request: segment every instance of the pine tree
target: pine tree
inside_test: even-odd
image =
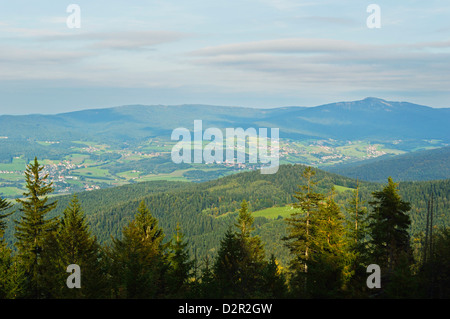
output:
[[[322,209],[324,199],[323,195],[314,191],[316,183],[312,180],[316,173],[311,167],[307,167],[303,172],[302,176],[305,181],[305,185],[299,186],[300,190],[295,193],[294,197],[298,201],[292,205],[297,210],[286,221],[288,225],[288,235],[283,238],[285,244],[289,249],[292,258],[289,266],[290,270],[290,284],[293,294],[297,296],[305,295],[307,288],[307,284],[306,275],[308,271],[308,266],[312,259],[312,249],[316,235],[318,224],[318,218]]]
[[[237,239],[236,234],[230,227],[225,233],[224,237],[221,241],[219,250],[214,264],[213,271],[215,275],[217,288],[217,297],[222,298],[234,298],[238,297],[238,286],[240,282],[240,261],[243,258],[241,248]]]
[[[189,253],[187,250],[187,242],[184,241],[184,235],[181,230],[178,224],[174,241],[169,244],[171,251],[168,258],[169,262],[169,269],[167,273],[167,281],[169,293],[170,297],[178,298],[186,296],[189,282],[189,278],[193,265],[193,261],[190,260]]]
[[[167,265],[166,254],[167,244],[163,244],[164,234],[162,230],[158,225],[158,220],[153,217],[143,201],[139,205],[138,212],[133,220],[122,231],[123,239],[117,239],[113,238],[113,245],[109,253],[112,263],[111,268],[111,272],[114,294],[120,298],[155,298],[160,296],[166,291],[166,285],[164,282],[164,276],[167,269]]]
[[[26,290],[26,284],[27,280],[25,270],[23,266],[17,259],[19,259],[7,252],[6,259],[3,259],[4,264],[0,264],[0,269],[5,272],[1,282],[0,282],[3,289],[3,294],[1,298],[12,299],[21,299],[30,296]]]
[[[5,299],[9,294],[10,288],[8,284],[9,278],[9,271],[11,267],[12,263],[12,255],[11,249],[8,248],[7,244],[3,238],[6,227],[5,218],[12,214],[12,212],[5,214],[1,213],[11,207],[11,204],[7,200],[0,197],[0,299]]]
[[[307,275],[307,291],[308,295],[314,298],[335,298],[340,296],[345,279],[344,271],[347,255],[345,250],[344,225],[344,220],[339,207],[334,200],[334,190],[332,190],[332,194],[321,207],[321,209],[317,215],[316,220],[316,226],[313,239],[311,242],[311,250],[312,252]]]
[[[222,297],[247,298],[255,297],[262,294],[262,288],[263,282],[262,273],[265,266],[265,255],[263,245],[259,236],[252,236],[253,226],[253,218],[249,212],[247,202],[243,200],[236,225],[237,231],[228,230],[221,244],[215,265],[215,273]]]
[[[367,289],[366,285],[361,284],[366,280],[367,276],[366,268],[368,265],[368,251],[367,247],[368,233],[368,227],[367,210],[360,198],[360,187],[358,181],[357,182],[356,189],[354,190],[351,198],[346,206],[346,211],[349,217],[346,232],[347,247],[346,250],[349,258],[348,259],[346,273],[348,281],[346,285],[349,294],[354,297],[361,298],[366,296]]]
[[[0,239],[2,239],[6,228],[6,223],[4,219],[11,215],[11,214],[15,212],[11,212],[4,214],[2,212],[8,209],[13,205],[5,199],[4,199],[0,197]]]
[[[3,239],[4,238],[0,238],[0,299],[6,299],[9,294],[9,290],[10,290],[8,283],[9,278],[9,271],[11,267],[12,263],[12,260],[11,249],[9,249]]]
[[[274,255],[272,254],[269,260],[264,268],[262,278],[263,276],[263,284],[262,289],[263,293],[262,297],[272,299],[281,299],[287,297],[287,292],[286,279],[278,262]]]
[[[60,298],[101,298],[107,296],[107,284],[104,269],[104,258],[100,247],[97,242],[96,238],[91,235],[84,213],[75,194],[72,200],[63,212],[63,216],[59,225],[57,232],[51,234],[46,238],[43,256],[44,266],[46,269],[47,287],[53,292],[49,297]],[[68,275],[66,271],[67,265],[75,264],[80,266],[82,277],[82,285],[81,289],[68,289],[65,281]]]
[[[209,256],[205,256],[199,282],[199,290],[200,292],[198,296],[194,296],[203,299],[212,298],[216,298],[219,296],[218,291],[218,287],[213,269],[211,266],[211,264]]]
[[[370,215],[370,221],[371,241],[370,239],[372,263],[378,264],[384,272],[383,278],[388,282],[392,279],[392,275],[398,266],[409,267],[412,261],[411,258],[410,238],[408,230],[410,223],[410,216],[407,214],[411,207],[409,203],[402,200],[398,192],[398,184],[394,183],[390,176],[387,184],[382,190],[373,193],[374,200],[369,203],[372,207],[372,211]]]
[[[25,269],[27,280],[27,290],[32,298],[41,298],[40,283],[42,274],[41,271],[40,257],[42,252],[44,239],[48,233],[55,230],[56,224],[55,218],[49,219],[45,218],[48,213],[56,207],[57,201],[49,203],[47,195],[53,192],[52,183],[47,183],[48,173],[41,177],[41,173],[44,167],[39,165],[36,157],[33,163],[28,165],[25,172],[26,180],[26,187],[28,191],[23,194],[25,199],[16,199],[23,207],[19,209],[23,214],[20,220],[16,222],[16,230],[17,246],[19,258]]]

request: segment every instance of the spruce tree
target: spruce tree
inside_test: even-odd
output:
[[[166,285],[164,281],[164,277],[167,270],[167,258],[166,254],[167,244],[163,244],[164,234],[162,230],[158,225],[158,220],[153,217],[143,201],[139,203],[138,212],[133,220],[122,231],[123,239],[118,239],[112,238],[113,242],[112,249],[108,252],[111,259],[111,268],[110,273],[112,277],[113,288],[115,296],[119,298],[152,298],[161,297],[166,291]]]
[[[10,288],[8,284],[9,280],[9,271],[12,265],[12,255],[11,249],[9,249],[3,237],[6,226],[5,218],[12,214],[12,212],[5,214],[1,213],[11,207],[11,204],[7,200],[0,197],[0,299],[5,299],[9,294]]]
[[[278,262],[274,255],[272,254],[269,260],[266,264],[263,270],[262,276],[263,278],[262,293],[261,297],[269,299],[281,299],[287,297],[287,292],[286,279]]]
[[[4,238],[0,238],[0,299],[6,299],[9,294],[10,287],[8,283],[9,279],[9,274],[12,263],[11,249],[9,249],[3,239]]]
[[[381,191],[373,192],[374,200],[370,202],[372,209],[370,216],[370,232],[371,238],[370,243],[372,263],[376,263],[381,267],[382,275],[382,280],[389,282],[392,278],[394,271],[399,272],[398,267],[409,267],[412,261],[412,257],[410,245],[409,227],[411,222],[408,213],[411,207],[409,203],[402,200],[398,190],[398,184],[393,182],[392,178],[388,177],[388,183]]]
[[[198,296],[194,296],[204,299],[212,298],[216,298],[219,296],[218,291],[218,287],[213,269],[211,265],[210,256],[205,256],[201,273],[199,281],[199,290],[200,292]]]
[[[59,298],[93,298],[97,299],[107,296],[107,284],[104,269],[104,257],[95,237],[91,235],[84,213],[76,195],[74,195],[71,201],[64,211],[57,232],[52,233],[46,238],[43,256],[44,266],[46,269],[47,286],[51,292],[50,297]],[[80,289],[69,289],[66,285],[66,279],[69,275],[66,271],[67,265],[75,264],[79,266],[81,271],[82,285]]]
[[[33,163],[29,164],[25,172],[27,192],[23,193],[24,199],[17,199],[17,202],[23,206],[19,209],[23,214],[20,220],[16,222],[16,231],[15,235],[17,239],[16,245],[20,262],[23,264],[27,279],[27,290],[32,298],[42,298],[40,287],[42,274],[40,261],[42,252],[44,239],[48,233],[55,230],[56,224],[55,218],[50,219],[46,219],[46,215],[57,206],[57,201],[49,202],[48,195],[53,192],[52,183],[47,183],[48,174],[41,175],[44,167],[39,164],[36,157]]]
[[[222,241],[221,239],[219,250],[214,265],[215,282],[217,286],[217,297],[222,298],[237,298],[239,293],[237,290],[240,282],[240,260],[242,260],[242,252],[236,234],[231,227],[226,231]]]
[[[348,281],[346,285],[346,290],[350,296],[361,298],[367,295],[367,287],[363,283],[367,277],[366,267],[368,266],[368,217],[367,210],[360,198],[360,187],[358,181],[357,182],[356,189],[354,190],[351,198],[348,202],[345,208],[348,216],[349,216],[346,231],[346,235],[347,245],[346,249],[349,257],[346,272]]]
[[[335,298],[341,295],[343,285],[345,281],[345,266],[347,255],[345,250],[344,225],[344,220],[339,207],[335,201],[332,194],[321,207],[321,209],[316,218],[316,226],[313,239],[311,242],[311,249],[312,253],[309,262],[307,277],[307,292],[310,297],[317,298]]]
[[[190,258],[187,248],[188,243],[184,241],[184,236],[178,224],[177,226],[174,241],[170,243],[169,248],[171,251],[168,258],[169,262],[169,268],[167,274],[167,278],[168,292],[171,297],[178,298],[186,296],[188,288],[190,274],[193,266],[193,262]]]
[[[4,235],[4,232],[6,228],[6,224],[5,219],[13,213],[14,212],[5,213],[1,213],[4,211],[9,209],[12,205],[7,199],[3,199],[0,195],[0,239],[2,239]]]
[[[221,243],[214,269],[221,297],[232,298],[250,298],[262,295],[263,280],[262,276],[265,265],[266,267],[264,248],[259,236],[252,236],[253,226],[253,217],[249,211],[247,202],[243,200],[237,221],[235,224],[236,230],[228,229]]]
[[[312,247],[316,239],[316,235],[318,224],[318,218],[322,209],[324,201],[324,196],[315,191],[316,182],[313,179],[315,172],[310,166],[303,170],[302,176],[305,183],[304,185],[299,186],[299,191],[295,192],[294,198],[298,201],[292,204],[295,211],[289,218],[286,218],[288,235],[283,238],[285,244],[288,248],[292,257],[289,267],[290,273],[290,284],[292,292],[296,296],[305,296],[307,289],[307,279],[308,267],[312,259],[313,252]]]

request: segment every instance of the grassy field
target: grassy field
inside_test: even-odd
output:
[[[1,188],[0,189],[0,193],[2,197],[13,197],[19,195],[23,195],[21,194],[25,191],[16,187],[3,187]]]
[[[253,212],[252,215],[255,217],[264,217],[268,219],[276,219],[280,216],[284,218],[289,217],[292,213],[296,212],[294,211],[296,210],[289,205],[285,206],[279,207],[273,207]]]
[[[14,158],[12,161],[12,163],[0,163],[0,171],[23,171],[27,168],[26,167],[27,164],[23,158]]]
[[[355,189],[351,188],[350,188],[338,185],[334,185],[334,187],[337,192],[352,191]]]

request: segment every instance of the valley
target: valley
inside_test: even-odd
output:
[[[58,155],[48,158],[44,156],[38,159],[45,167],[45,173],[49,174],[49,180],[53,182],[56,194],[67,194],[82,191],[88,191],[138,182],[160,180],[194,182],[200,182],[239,172],[257,169],[258,165],[247,163],[231,163],[227,162],[203,164],[175,164],[171,161],[170,154],[175,142],[163,137],[156,137],[144,141],[130,147],[120,147],[92,141],[72,141],[64,154]],[[420,141],[408,146],[406,151],[401,140],[387,143],[364,141],[339,141],[331,139],[313,140],[280,139],[280,164],[292,164],[299,163],[321,168],[328,167],[339,164],[359,162],[382,157],[389,157],[407,153],[407,150],[428,149],[446,145],[441,141]],[[26,153],[12,158],[10,163],[0,163],[0,195],[7,198],[19,198],[24,191],[24,183],[23,174],[26,168],[27,162]],[[52,141],[39,141],[33,142],[45,149],[56,150],[60,143],[57,139]]]

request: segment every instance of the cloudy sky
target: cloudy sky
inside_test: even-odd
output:
[[[397,101],[406,101],[436,107],[450,107],[450,0],[401,0],[393,1],[329,0],[232,0],[222,1],[202,0],[96,1],[0,0],[0,114],[54,113],[131,104],[205,104],[246,106],[250,107],[313,106],[332,102],[356,100],[370,96]],[[370,4],[377,4],[381,10],[381,28],[368,28],[366,19],[372,14],[366,10]],[[80,28],[68,28],[69,4],[77,4],[80,9]]]

